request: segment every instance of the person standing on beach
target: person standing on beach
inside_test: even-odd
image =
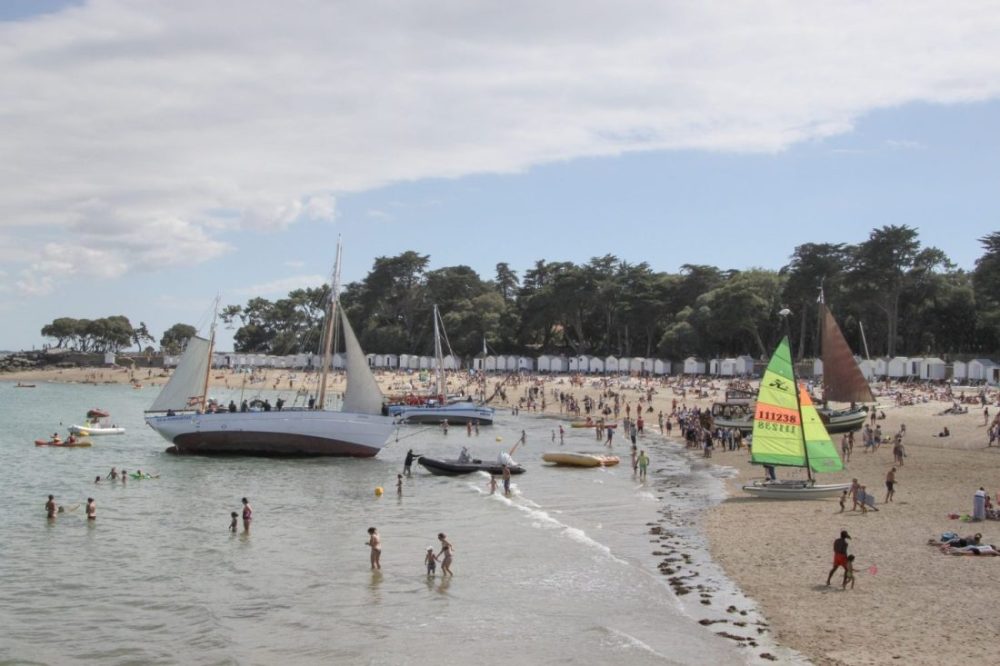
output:
[[[381,542],[377,529],[373,526],[368,528],[369,539],[367,544],[370,548],[370,562],[372,570],[380,570]]]
[[[891,502],[894,495],[894,487],[896,483],[895,474],[897,470],[894,466],[887,474],[885,482],[887,492],[885,502],[887,503]]]
[[[249,533],[253,514],[253,509],[245,496],[241,501],[243,506],[242,513],[242,519],[245,533]]]
[[[559,438],[561,447],[564,443],[564,428],[560,423],[559,428]]]
[[[45,505],[45,509],[47,514],[47,518],[51,520],[56,517],[57,510],[57,506],[54,500],[54,495],[48,495],[48,500]]]
[[[639,476],[640,480],[645,480],[647,475],[647,470],[649,462],[649,458],[643,449],[639,454],[638,460]]]
[[[850,490],[850,495],[852,499],[852,511],[857,510],[859,502],[858,494],[860,489],[860,485],[857,478],[853,478]]]
[[[848,565],[848,545],[847,541],[851,538],[846,530],[840,532],[840,537],[834,541],[833,548],[834,554],[833,563],[833,567],[828,575],[826,585],[829,586],[832,578],[837,569],[843,567],[845,572],[845,582],[847,577]]]

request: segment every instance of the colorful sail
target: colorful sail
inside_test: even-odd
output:
[[[816,472],[835,472],[843,468],[840,458],[804,386],[795,386],[789,342],[784,337],[772,356],[760,384],[754,417],[752,449],[752,461],[759,464],[779,466],[807,467]]]
[[[784,337],[772,356],[761,381],[754,416],[751,455],[753,463],[780,466],[806,467],[806,463],[801,428],[801,418],[796,397],[789,342]]]
[[[829,309],[822,302],[819,307],[823,317],[822,348],[824,399],[841,402],[876,402],[868,383],[861,372],[848,344]]]
[[[808,452],[808,463],[811,470],[818,473],[835,472],[843,469],[843,465],[834,445],[807,391],[801,384],[799,388],[801,414],[803,426],[805,444]]]

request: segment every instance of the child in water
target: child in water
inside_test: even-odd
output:
[[[402,474],[397,474],[397,480],[396,487],[398,496],[402,497],[403,491],[403,479]]]
[[[436,574],[436,562],[437,562],[433,547],[429,547],[425,555],[425,564],[427,568],[427,576],[432,577]]]
[[[231,520],[229,530],[234,533],[237,531],[238,519],[238,513],[235,511],[231,511]]]
[[[497,483],[495,475],[491,474],[489,483],[490,493],[492,495],[496,493],[497,487]]]

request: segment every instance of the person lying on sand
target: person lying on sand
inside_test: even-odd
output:
[[[946,554],[955,555],[988,556],[1000,556],[1000,552],[995,545],[970,545],[963,547],[942,546],[941,551]]]

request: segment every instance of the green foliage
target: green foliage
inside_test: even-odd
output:
[[[181,323],[177,323],[165,331],[160,341],[161,348],[166,353],[175,355],[181,353],[186,346],[188,341],[197,334],[197,330],[193,326]]]
[[[41,328],[41,334],[45,337],[56,338],[58,348],[68,348],[83,352],[117,352],[133,344],[136,338],[136,333],[127,317],[119,315],[92,320],[88,319],[58,318]],[[145,323],[140,327],[145,332]]]
[[[826,301],[836,315],[852,348],[861,350],[860,325],[862,321],[872,353],[988,353],[1000,347],[1000,232],[981,239],[985,252],[971,275],[955,269],[939,249],[921,246],[916,229],[904,225],[879,227],[858,245],[813,243],[796,246],[787,265],[776,271],[760,268],[738,271],[685,263],[677,273],[655,272],[647,263],[631,264],[609,254],[583,264],[538,260],[519,276],[506,262],[497,264],[494,279],[486,281],[467,265],[429,269],[430,256],[412,252],[377,258],[365,279],[346,286],[340,300],[367,351],[428,354],[432,352],[432,305],[439,305],[453,351],[465,357],[481,353],[484,338],[497,353],[554,353],[683,358],[689,355],[713,356],[752,353],[764,357],[783,332],[778,310],[789,307],[799,355],[818,352],[817,298],[822,285]],[[241,324],[235,334],[237,351],[283,354],[319,351],[319,332],[330,289],[297,290],[277,302],[259,298],[223,309],[223,320]],[[56,335],[68,328],[53,322],[49,335],[61,341],[74,338]]]

